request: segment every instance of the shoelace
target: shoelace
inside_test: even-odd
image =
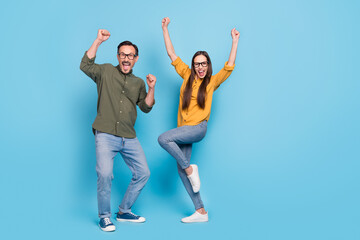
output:
[[[136,215],[131,212],[128,213],[128,214],[134,217],[138,217]]]
[[[123,214],[132,216],[133,217],[137,219],[140,218],[140,217],[136,215],[131,212],[127,213],[123,213]],[[115,214],[117,214],[116,212]]]
[[[107,225],[111,224],[111,222],[109,218],[104,218],[105,225]]]

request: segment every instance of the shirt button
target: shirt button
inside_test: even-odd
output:
[[[122,101],[119,102],[122,103]]]
[[[121,92],[124,93],[124,91]]]
[[[119,124],[119,122],[116,123]]]
[[[119,112],[122,113],[122,111]]]

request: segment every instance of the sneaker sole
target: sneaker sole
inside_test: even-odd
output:
[[[116,227],[114,226],[103,228],[99,225],[100,229],[103,231],[108,232],[112,232],[116,230]]]
[[[182,223],[195,223],[208,222],[208,220],[204,220],[194,221],[185,221],[181,220]]]
[[[200,183],[200,178],[199,174],[198,167],[196,164],[192,164],[190,165],[194,168],[196,168],[197,173],[199,181],[199,185],[193,186],[191,183],[193,191],[194,193],[198,193],[200,191],[201,181]]]
[[[141,219],[141,218],[137,220],[124,219],[116,218],[117,221],[122,222],[131,222],[138,223],[142,223],[146,221],[146,219]]]

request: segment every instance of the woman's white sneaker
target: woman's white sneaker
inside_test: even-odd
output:
[[[184,223],[188,223],[203,222],[208,222],[208,213],[204,214],[200,214],[199,212],[195,211],[195,213],[188,217],[186,217],[180,220]]]
[[[192,167],[193,171],[190,175],[187,176],[190,182],[194,193],[195,193],[199,192],[200,188],[200,181],[198,169],[198,166],[194,164],[189,165]]]

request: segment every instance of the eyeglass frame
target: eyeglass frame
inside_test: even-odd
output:
[[[194,66],[195,68],[199,68],[201,64],[202,67],[207,67],[209,63],[209,61],[205,61],[203,62],[194,62]],[[198,64],[198,66],[195,65]],[[206,66],[203,65],[204,63],[205,65]]]
[[[130,60],[132,60],[139,55],[135,54],[132,53],[126,54],[122,52],[121,52],[119,53],[118,54],[121,60],[122,59],[127,59],[126,58],[126,57]],[[130,56],[133,55],[133,57],[132,58],[128,57]],[[123,58],[121,56],[122,53],[124,56]]]

